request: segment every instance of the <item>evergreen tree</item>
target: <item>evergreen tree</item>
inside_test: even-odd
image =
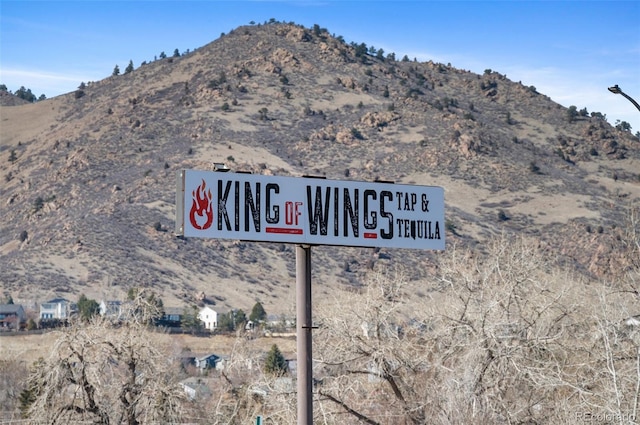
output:
[[[159,56],[161,60],[162,59],[165,59],[167,56],[164,51],[162,51]]]
[[[129,289],[127,293],[127,300],[132,301],[136,299],[138,293],[138,289],[134,287],[133,287]]]
[[[190,308],[185,307],[181,324],[182,328],[189,331],[194,332],[201,330],[203,327],[203,323],[198,317],[198,309],[195,305]]]
[[[246,315],[242,309],[237,309],[239,310],[234,310],[234,318],[235,328],[238,329],[242,329],[247,322],[247,318]]]
[[[180,57],[180,54],[179,49],[175,48],[177,49],[174,50],[173,57]]]
[[[127,74],[133,72],[134,68],[133,62],[131,59],[127,67],[126,68],[124,73]]]
[[[112,73],[112,76],[118,76],[120,74],[120,70],[118,65],[116,64]]]
[[[233,320],[233,316],[232,312],[228,312],[230,313],[223,313],[218,315],[218,328],[219,330],[224,332],[225,331],[230,332],[236,329]]]
[[[94,299],[89,299],[83,294],[81,294],[77,303],[78,312],[81,319],[84,320],[88,320],[95,315],[99,314],[100,308],[99,304]]]
[[[628,122],[624,121],[616,120],[615,128],[619,130],[624,131],[631,132],[632,127],[631,126]]]
[[[362,43],[355,46],[355,53],[356,57],[363,57],[367,54],[368,50],[368,49],[365,43]]]
[[[40,388],[36,384],[32,382],[28,382],[27,386],[20,393],[18,398],[19,402],[19,407],[21,414],[22,418],[29,418],[29,409],[36,399],[40,393]],[[43,365],[44,361],[41,356],[32,366],[32,373]],[[33,321],[32,319],[29,320]]]
[[[19,406],[21,414],[23,418],[28,418],[28,411],[30,407],[36,399],[37,395],[37,388],[30,386],[21,391],[19,395]]]
[[[253,307],[249,317],[249,320],[255,323],[265,320],[267,315],[265,310],[260,302],[257,302]]]
[[[247,321],[246,315],[242,309],[236,309],[238,310],[233,310],[227,313],[219,314],[218,317],[218,328],[222,331],[232,332],[238,329],[242,329]]]
[[[276,344],[273,344],[266,358],[264,367],[265,373],[277,376],[283,376],[287,371],[287,363],[284,357]]]
[[[19,90],[15,92],[15,96],[16,96],[29,102],[34,102],[36,101],[36,97],[31,91],[31,89],[27,89],[23,86],[21,86]]]

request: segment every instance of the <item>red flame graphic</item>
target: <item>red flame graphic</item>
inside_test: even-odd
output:
[[[212,224],[213,220],[212,197],[211,191],[206,189],[206,184],[204,180],[202,180],[202,184],[195,190],[192,192],[193,198],[192,206],[190,210],[190,222],[193,227],[200,230],[208,229]]]

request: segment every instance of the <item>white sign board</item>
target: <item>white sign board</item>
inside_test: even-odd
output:
[[[423,249],[440,250],[445,249],[444,206],[444,190],[440,187],[405,185],[389,183],[334,180],[300,177],[285,177],[223,172],[184,170],[178,172],[176,208],[176,233],[188,237],[212,238],[294,243],[299,244]]]

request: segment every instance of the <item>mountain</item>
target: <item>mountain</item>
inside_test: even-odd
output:
[[[90,298],[123,299],[130,287],[152,287],[168,305],[179,306],[205,302],[215,303],[219,309],[249,308],[259,300],[268,313],[292,313],[295,309],[295,251],[293,245],[181,238],[174,235],[176,172],[182,169],[211,170],[213,162],[223,162],[233,170],[284,176],[317,175],[329,178],[442,186],[445,190],[447,249],[460,245],[482,250],[485,241],[498,234],[533,236],[552,253],[587,276],[613,276],[627,266],[619,242],[630,207],[640,200],[640,141],[630,133],[613,128],[600,113],[561,106],[536,90],[489,69],[480,75],[443,64],[383,56],[361,44],[349,44],[317,27],[310,29],[293,24],[245,25],[188,54],[156,60],[125,74],[82,84],[77,91],[32,104],[1,105],[0,189],[0,289],[26,305],[59,295],[75,300],[82,292]],[[313,247],[314,297],[331,296],[331,288],[340,285],[358,286],[360,277],[369,269],[402,266],[418,286],[429,287],[440,252],[333,247]]]

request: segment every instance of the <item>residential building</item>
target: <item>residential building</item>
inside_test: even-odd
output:
[[[224,369],[225,359],[221,357],[214,354],[210,354],[200,357],[196,357],[194,360],[194,365],[199,368],[202,373],[207,369],[215,369],[220,370]]]
[[[187,396],[190,400],[205,399],[211,396],[212,393],[210,387],[210,380],[204,379],[205,378],[190,377],[180,382],[180,384],[183,388]]]
[[[39,316],[40,320],[55,319],[64,320],[69,318],[72,314],[76,312],[76,304],[69,301],[63,298],[55,298],[44,303],[40,305],[40,312]]]
[[[26,314],[22,305],[16,304],[0,304],[0,328],[20,329],[25,322],[26,324]]]
[[[101,300],[99,304],[99,312],[101,316],[108,318],[119,320],[123,319],[124,313],[124,307],[122,302],[114,300]]]
[[[206,306],[199,310],[198,319],[204,323],[205,329],[213,331],[217,328],[218,324],[218,313],[209,306]]]
[[[163,315],[161,319],[156,323],[159,325],[169,327],[180,327],[183,319],[184,313],[184,309],[179,307],[164,307],[163,311]]]

